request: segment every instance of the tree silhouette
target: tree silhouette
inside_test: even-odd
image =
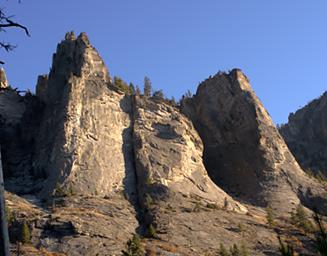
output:
[[[2,7],[1,9],[0,7],[0,32],[5,32],[8,30],[6,29],[14,28],[23,30],[27,36],[30,36],[29,29],[28,31],[27,27],[13,20],[13,16],[11,15],[7,15]],[[1,41],[0,44],[0,48],[1,48],[8,52],[11,51],[16,48],[16,45],[14,45],[9,42]],[[0,64],[4,64],[4,62],[0,60]]]

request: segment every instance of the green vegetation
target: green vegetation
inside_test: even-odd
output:
[[[126,250],[123,250],[122,253],[123,256],[142,256],[145,254],[144,251],[143,246],[142,246],[140,237],[136,234],[134,234],[132,239],[130,239],[127,243]]]
[[[195,202],[195,203],[194,207],[192,211],[195,212],[200,212],[201,208],[201,206],[202,206],[200,202]]]
[[[152,224],[150,224],[147,229],[147,235],[149,238],[153,238],[157,239],[158,237],[156,230]]]
[[[268,224],[270,228],[274,227],[275,223],[275,215],[272,208],[271,207],[267,207],[266,210],[266,218],[267,224]]]
[[[7,223],[12,223],[14,220],[14,216],[11,210],[6,205],[5,210]]]
[[[240,244],[242,245],[239,247],[235,244],[229,248],[229,250],[226,249],[223,244],[220,244],[220,247],[217,254],[219,256],[249,256],[250,254],[248,250],[244,244]]]
[[[162,90],[157,90],[159,91],[156,91],[153,93],[153,97],[161,99],[164,99],[164,95]]]
[[[299,204],[296,209],[295,213],[292,213],[291,216],[291,220],[292,224],[302,229],[307,233],[313,232],[314,230],[314,228],[308,216],[305,211],[304,207],[300,204]]]
[[[148,210],[149,209],[151,208],[153,204],[153,200],[151,196],[152,195],[146,194],[145,197],[145,206]]]
[[[223,244],[220,244],[220,247],[218,251],[218,256],[229,256],[229,252],[228,251]]]
[[[118,76],[114,76],[114,86],[126,94],[130,95],[130,88],[128,84],[119,77]]]
[[[315,172],[310,169],[309,169],[305,170],[305,171],[309,177],[316,179],[318,182],[322,183],[326,183],[327,181],[327,177],[320,171],[315,171]]]
[[[29,227],[26,222],[23,222],[22,226],[21,227],[20,241],[25,244],[30,243],[31,236]]]
[[[129,94],[131,95],[135,95],[135,87],[133,83],[131,82],[130,81],[129,88]]]
[[[67,197],[75,195],[74,191],[73,190],[72,186],[69,186],[68,190],[65,186],[59,184],[58,182],[56,185],[55,194],[55,196],[62,197]]]
[[[318,251],[319,255],[323,256],[327,256],[327,234],[323,225],[321,218],[318,213],[316,209],[315,211],[314,215],[314,219],[318,227],[318,233],[316,234],[316,238],[315,242],[317,251]]]
[[[207,203],[206,207],[210,209],[219,209],[218,205],[214,203]]]
[[[295,255],[292,246],[288,245],[289,244],[285,245],[282,241],[281,239],[278,235],[279,244],[280,244],[279,250],[282,256],[293,256]]]
[[[145,75],[144,82],[144,96],[146,97],[150,97],[151,95],[152,87],[150,79],[146,76]]]

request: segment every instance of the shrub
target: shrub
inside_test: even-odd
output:
[[[140,237],[136,234],[134,234],[132,239],[131,239],[127,242],[126,251],[124,250],[122,251],[122,255],[125,256],[142,256],[144,255],[144,251],[142,246]]]
[[[229,254],[227,250],[223,244],[220,244],[220,247],[218,251],[218,256],[229,256]]]
[[[201,208],[201,203],[200,202],[196,202],[192,211],[195,212],[200,212]]]
[[[235,244],[229,248],[229,251],[225,248],[223,244],[220,244],[220,247],[218,251],[218,256],[248,256],[250,255],[248,250],[244,244],[241,244],[241,247],[239,247]]]
[[[21,227],[21,232],[20,241],[24,244],[30,243],[31,236],[29,227],[26,222],[23,222],[23,223]]]
[[[315,210],[314,217],[314,219],[318,227],[318,232],[316,235],[316,240],[315,242],[317,251],[319,252],[319,255],[326,256],[327,254],[327,234],[324,227],[320,217],[317,211],[318,210]]]
[[[272,208],[271,207],[267,207],[266,210],[266,218],[267,224],[270,226],[268,227],[273,227],[275,224],[275,216]]]
[[[282,256],[292,256],[296,255],[294,253],[293,247],[287,244],[287,245],[284,244],[279,236],[278,237],[279,243],[280,245],[279,250]]]
[[[291,216],[291,222],[296,226],[302,229],[307,233],[311,232],[314,230],[313,226],[306,213],[303,206],[300,204],[299,204],[296,209],[295,213],[292,213]]]
[[[148,227],[147,234],[149,238],[153,238],[157,239],[158,237],[158,236],[154,227],[151,223]]]
[[[130,88],[128,84],[119,77],[117,76],[115,76],[114,79],[114,86],[126,94],[130,94],[131,89]]]
[[[207,203],[206,207],[210,209],[218,209],[220,208],[216,205],[218,204],[212,203]]]
[[[12,223],[14,221],[14,217],[12,212],[6,205],[5,210],[7,223]]]

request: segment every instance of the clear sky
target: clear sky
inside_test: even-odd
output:
[[[321,0],[179,0],[29,0],[22,0],[21,5],[14,0],[0,1],[7,13],[15,15],[16,20],[29,27],[32,36],[28,39],[22,31],[11,31],[0,33],[2,41],[10,41],[18,45],[17,49],[10,53],[0,52],[0,59],[4,60],[8,78],[14,87],[34,89],[38,74],[48,73],[57,43],[63,39],[66,31],[74,30],[77,34],[83,31],[87,32],[92,43],[98,50],[106,63],[111,75],[118,75],[128,82],[131,81],[142,86],[144,75],[150,76],[154,89],[163,89],[166,95],[178,98],[189,89],[194,93],[199,82],[221,70],[226,71],[236,67],[242,69],[249,78],[254,89],[276,123],[286,122],[289,113],[322,94],[327,88],[326,74],[327,62],[327,0]]]

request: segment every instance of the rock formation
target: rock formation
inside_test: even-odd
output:
[[[9,84],[7,80],[7,78],[5,72],[3,68],[0,68],[0,89],[4,89],[8,88]]]
[[[316,187],[318,196],[324,194],[324,188],[320,185],[309,179],[301,169],[287,147],[264,107],[253,91],[246,76],[239,70],[235,69],[228,74],[220,73],[206,80],[199,86],[195,96],[190,99],[185,99],[182,105],[182,111],[192,120],[204,143],[204,162],[209,174],[215,182],[228,192],[247,202],[260,206],[278,208],[280,213],[291,211],[293,207],[300,203],[299,198],[306,202],[307,190]]]
[[[327,108],[327,93],[325,93],[320,97],[310,102],[308,105],[289,115],[288,123],[281,126],[280,131],[285,140],[285,141],[295,157],[300,164],[305,170],[311,171],[318,176],[319,172],[326,176],[327,174],[327,152],[326,148],[327,142],[327,118],[326,114]]]
[[[113,84],[105,64],[84,33],[76,37],[71,31],[58,46],[49,75],[38,76],[35,95],[28,93],[22,96],[8,86],[4,71],[0,69],[0,141],[2,149],[6,189],[11,192],[6,194],[7,203],[13,215],[10,225],[11,241],[15,244],[19,239],[18,232],[25,221],[31,231],[31,245],[23,248],[25,255],[36,255],[29,252],[30,248],[41,253],[55,252],[64,255],[119,255],[135,232],[142,237],[142,245],[148,255],[216,255],[220,243],[231,245],[243,240],[254,255],[274,255],[278,247],[278,241],[273,231],[267,224],[263,207],[271,206],[277,215],[282,216],[277,223],[282,227],[290,225],[287,220],[288,214],[300,203],[310,208],[318,204],[324,214],[327,210],[325,195],[326,191],[322,184],[305,174],[295,160],[245,76],[240,70],[233,70],[230,74],[220,73],[204,81],[199,87],[195,96],[183,100],[180,107],[173,106],[168,100],[124,92]],[[296,250],[305,254],[313,247],[304,236],[295,236],[299,241],[308,244]],[[280,235],[288,236],[287,229],[279,228]]]
[[[108,72],[102,60],[96,51],[90,44],[86,35],[82,34],[77,38],[69,34],[64,41],[58,45],[49,77],[43,76],[38,78],[37,94],[46,104],[45,110],[36,144],[36,152],[33,162],[33,168],[35,172],[47,178],[42,190],[42,195],[47,195],[60,191],[59,193],[94,195],[105,195],[115,190],[122,190],[125,185],[133,183],[134,175],[131,141],[131,99],[123,94],[110,89],[111,83]]]

